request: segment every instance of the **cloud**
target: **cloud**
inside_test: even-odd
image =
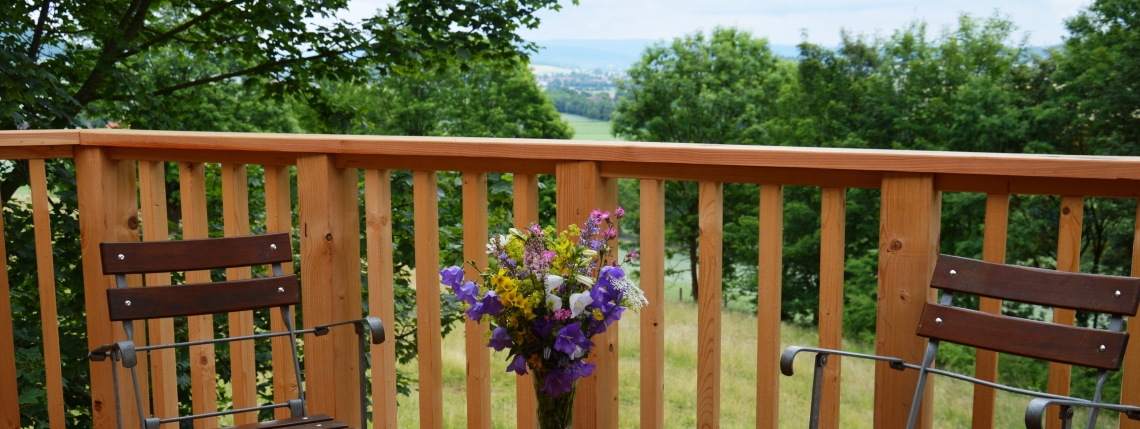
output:
[[[1022,0],[927,2],[912,0],[802,0],[794,2],[760,2],[744,0],[707,0],[696,2],[685,0],[581,0],[579,7],[567,3],[561,12],[543,11],[538,14],[543,21],[537,30],[522,30],[523,37],[533,40],[576,39],[669,39],[697,31],[707,31],[717,26],[736,26],[746,29],[777,44],[794,44],[801,41],[801,34],[806,30],[810,41],[825,45],[837,45],[841,28],[859,34],[887,34],[915,20],[925,20],[933,31],[954,25],[960,13],[967,13],[977,16],[990,16],[996,12],[1009,17],[1022,33],[1029,34],[1029,44],[1043,46],[1059,44],[1066,33],[1063,23],[1087,4],[1088,0],[1050,0],[1046,2]]]

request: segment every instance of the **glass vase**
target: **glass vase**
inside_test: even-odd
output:
[[[537,407],[537,415],[538,429],[573,429],[573,405],[576,392],[577,382],[574,382],[570,391],[563,393],[557,397],[553,397],[539,390],[544,386],[547,371],[532,371]]]

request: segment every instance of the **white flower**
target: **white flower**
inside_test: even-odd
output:
[[[637,311],[648,304],[648,299],[644,296],[644,291],[626,277],[612,279],[613,287],[617,290],[621,291],[622,297],[620,305],[627,307],[632,310]]]
[[[591,277],[579,274],[578,273],[575,277],[575,278],[578,282],[587,286],[593,286],[595,282],[595,280]]]
[[[581,357],[585,354],[585,350],[581,347],[579,346],[575,346],[575,350],[573,354],[571,354],[570,358],[573,359],[577,359]]]
[[[570,309],[572,313],[572,317],[577,317],[585,310],[587,306],[591,304],[593,300],[587,292],[583,292],[570,295]]]
[[[500,234],[498,237],[499,246],[506,246],[509,241],[509,237],[505,235]]]
[[[546,294],[546,302],[551,311],[557,311],[562,309],[562,302],[561,298],[555,295],[551,294]]]
[[[590,258],[597,256],[597,251],[596,251],[588,249],[582,252],[583,256]]]
[[[562,277],[555,275],[547,275],[544,283],[546,292],[549,293],[554,289],[560,287],[564,283],[564,279]]]

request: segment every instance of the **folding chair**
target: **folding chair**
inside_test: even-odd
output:
[[[119,429],[123,426],[118,373],[119,364],[131,371],[141,429],[159,429],[161,424],[287,407],[290,411],[290,418],[237,427],[275,428],[279,427],[337,429],[348,427],[325,415],[309,415],[297,348],[297,336],[305,334],[326,335],[331,327],[353,324],[359,339],[360,371],[360,409],[362,422],[367,422],[366,330],[374,344],[381,344],[385,338],[382,322],[374,317],[345,321],[299,330],[295,328],[291,306],[301,303],[296,275],[283,275],[281,264],[292,261],[290,234],[282,233],[256,236],[157,242],[108,242],[99,244],[104,274],[115,275],[117,288],[107,290],[110,321],[122,321],[127,340],[103,345],[90,352],[89,359],[100,362],[110,358],[114,379],[116,415]],[[255,340],[287,336],[292,344],[292,364],[298,384],[298,398],[283,403],[169,418],[148,417],[141,398],[137,369],[138,353],[171,348]],[[205,315],[270,308],[278,307],[287,331],[189,342],[136,346],[133,341],[135,320]],[[166,286],[127,288],[125,275],[163,272],[194,271],[270,264],[272,276],[254,279]]]
[[[884,361],[895,370],[913,369],[919,372],[907,425],[908,429],[915,427],[928,374],[936,374],[1011,392],[1037,397],[1030,402],[1025,415],[1026,427],[1033,429],[1042,429],[1046,406],[1060,405],[1060,416],[1066,429],[1070,427],[1074,406],[1091,408],[1087,428],[1094,428],[1100,410],[1116,411],[1134,420],[1140,420],[1140,407],[1101,403],[1101,392],[1109,371],[1120,370],[1129,336],[1122,329],[1122,316],[1135,316],[1140,302],[1140,279],[1136,278],[1072,273],[992,263],[946,255],[940,255],[930,285],[943,291],[940,303],[925,303],[916,334],[930,339],[921,365],[910,364],[903,359],[808,347],[788,347],[781,357],[781,372],[792,377],[794,357],[801,352],[816,352],[813,394],[809,427],[818,428],[823,371],[829,354]],[[1019,389],[942,370],[931,368],[942,340],[987,350],[1097,369],[1097,383],[1093,398],[1089,400]],[[963,293],[1010,301],[1105,314],[1110,316],[1108,330],[1069,326],[981,312],[952,306],[954,293]]]

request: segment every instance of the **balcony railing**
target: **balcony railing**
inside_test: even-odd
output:
[[[205,163],[221,163],[225,235],[249,234],[245,164],[265,166],[265,218],[268,232],[292,231],[291,191],[296,185],[299,201],[299,250],[306,326],[359,316],[362,310],[357,169],[363,169],[370,312],[386,321],[394,319],[390,169],[414,170],[415,258],[417,267],[439,267],[436,171],[462,171],[465,258],[485,262],[487,172],[514,173],[514,219],[519,226],[538,219],[538,174],[555,174],[559,228],[583,218],[593,208],[617,205],[617,178],[640,179],[641,284],[650,301],[640,317],[640,421],[643,428],[664,427],[664,364],[665,180],[700,181],[699,321],[697,423],[700,428],[720,427],[722,183],[760,183],[759,291],[756,398],[757,428],[778,428],[783,185],[822,186],[819,345],[838,349],[842,339],[846,188],[879,188],[881,197],[877,353],[919,361],[926,341],[914,334],[923,303],[935,297],[928,284],[938,251],[942,191],[988,193],[984,243],[984,259],[1003,263],[1009,194],[1063,195],[1057,268],[1076,272],[1079,263],[1082,200],[1086,197],[1140,198],[1140,158],[1055,156],[678,144],[491,139],[291,135],[106,130],[0,131],[0,159],[30,159],[32,205],[34,211],[49,409],[53,427],[64,418],[55,302],[44,159],[75,158],[89,343],[92,347],[124,338],[107,319],[104,289],[114,287],[111,277],[102,275],[97,254],[100,241],[167,240],[165,162],[178,162],[184,239],[207,237]],[[356,357],[332,350],[354,348],[351,332],[310,339],[306,360],[310,411],[332,414],[359,428]],[[420,420],[422,428],[442,428],[440,298],[434,287],[417,289]],[[596,339],[596,376],[581,381],[575,417],[578,428],[613,428],[618,424],[617,328]],[[18,398],[7,275],[0,277],[0,427],[19,427]],[[467,412],[470,428],[490,428],[489,353],[478,330],[467,329]],[[892,371],[884,363],[876,368],[875,427],[903,427],[916,373]],[[395,343],[374,346],[371,370],[376,427],[396,428]],[[167,418],[178,411],[174,354],[155,354],[150,363],[150,405],[156,415]],[[213,349],[203,345],[190,351],[193,409],[200,412],[217,408]],[[94,427],[115,427],[111,371],[108,365],[92,364],[91,374]],[[233,349],[233,376],[234,408],[257,405],[252,350]],[[832,363],[825,378],[823,427],[838,428],[839,367]],[[519,378],[519,427],[534,427],[533,400],[526,397],[532,382]],[[1140,342],[1132,341],[1124,368],[1125,386],[1140,384]],[[993,421],[994,393],[980,388],[974,397],[975,418]],[[174,335],[172,320],[150,321],[150,341],[170,342]],[[980,352],[976,376],[996,379],[996,354]],[[1049,374],[1054,393],[1067,393],[1069,371],[1057,364]],[[280,396],[297,390],[288,370],[276,372],[273,391]],[[212,319],[190,318],[190,340],[212,335]],[[250,315],[230,314],[231,333],[245,335],[254,329]],[[436,270],[417,270],[418,285],[438,284]],[[1140,389],[1123,389],[1123,402],[1140,405]],[[283,342],[273,343],[273,362],[287,362]],[[145,284],[170,284],[170,275],[148,275]],[[1000,312],[1000,302],[982,298],[982,311]],[[1073,312],[1056,311],[1055,322],[1073,324]],[[208,273],[187,273],[187,281],[208,281]],[[122,415],[137,416],[129,400]],[[226,275],[237,279],[251,273],[235,270]],[[1129,324],[1129,332],[1140,332],[1140,324]],[[925,401],[928,428],[931,401]],[[296,167],[295,185],[288,169]]]

